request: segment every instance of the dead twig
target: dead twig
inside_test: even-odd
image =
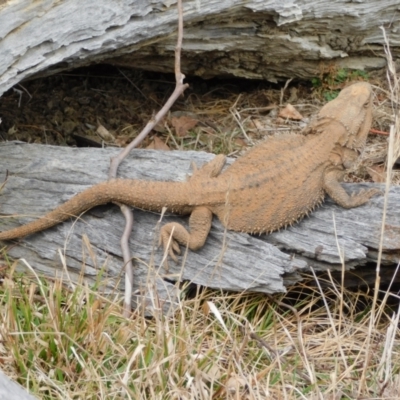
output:
[[[370,129],[370,133],[376,134],[378,135],[389,136],[389,133],[387,132],[382,131],[375,129]]]
[[[183,83],[185,76],[181,71],[180,66],[182,42],[183,38],[183,15],[182,0],[178,0],[177,4],[178,12],[178,33],[177,44],[175,50],[175,71],[176,85],[174,91],[161,109],[154,117],[150,119],[146,126],[134,140],[115,157],[112,158],[110,166],[109,179],[115,179],[117,175],[117,171],[120,164],[129,153],[133,149],[139,145],[144,139],[163,118],[175,102],[183,93],[189,85]],[[125,289],[123,315],[129,317],[131,310],[132,289],[133,281],[133,267],[128,242],[133,226],[133,215],[131,209],[125,205],[118,204],[126,220],[124,232],[121,238],[121,247],[124,261],[125,271]]]

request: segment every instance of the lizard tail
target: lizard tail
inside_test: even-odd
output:
[[[0,233],[0,240],[9,240],[23,237],[49,228],[72,217],[77,217],[83,212],[88,210],[96,206],[108,203],[113,200],[110,195],[110,191],[98,190],[104,183],[101,183],[90,188],[76,195],[66,202],[40,218],[24,225]]]
[[[69,200],[40,218],[25,225],[5,231],[0,233],[0,240],[8,240],[20,238],[49,228],[72,217],[77,217],[82,213],[96,206],[106,204],[112,202],[117,202],[144,209],[155,211],[159,211],[165,206],[169,206],[173,210],[187,205],[190,200],[186,196],[187,191],[182,188],[187,184],[184,182],[162,182],[135,180],[116,179],[97,184],[76,195]]]
[[[187,195],[188,191],[183,188],[186,184],[185,182],[163,182],[121,179],[116,179],[97,184],[76,195],[69,200],[42,217],[25,225],[9,230],[0,233],[0,240],[10,240],[26,236],[46,229],[66,220],[71,217],[77,217],[82,213],[96,206],[106,204],[112,202],[117,202],[144,209],[155,211],[159,211],[165,206],[170,207],[173,212],[174,209],[179,210],[190,202]]]

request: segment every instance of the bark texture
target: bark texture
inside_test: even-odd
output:
[[[398,0],[251,0],[247,1],[225,0],[189,0],[184,2],[184,36],[182,58],[182,72],[207,78],[218,76],[233,76],[274,81],[294,77],[308,79],[337,68],[370,69],[385,66],[383,27],[389,38],[394,59],[400,55],[400,9]],[[104,62],[156,71],[173,72],[177,24],[176,1],[124,0],[116,2],[105,0],[42,0],[33,2],[29,0],[2,0],[0,7],[0,94],[23,80],[93,63]]]

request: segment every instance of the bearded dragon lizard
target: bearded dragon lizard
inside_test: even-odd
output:
[[[174,260],[180,252],[180,245],[188,246],[191,250],[197,250],[204,245],[211,226],[212,216],[216,215],[227,229],[251,233],[268,233],[295,223],[319,205],[327,194],[339,205],[346,208],[357,207],[367,202],[369,198],[378,193],[379,189],[372,189],[348,195],[340,184],[346,169],[350,168],[364,148],[372,121],[372,90],[368,83],[360,82],[343,89],[337,98],[325,105],[320,111],[317,117],[305,130],[305,135],[291,134],[270,138],[253,147],[223,172],[226,157],[219,155],[199,169],[195,169],[193,175],[185,182],[169,182],[117,179],[98,184],[82,192],[39,219],[22,226],[0,233],[0,240],[16,239],[46,229],[96,206],[112,202],[117,202],[143,209],[160,212],[165,206],[171,213],[190,214],[189,230],[177,222],[168,223],[160,229],[160,243],[166,248],[170,240],[169,254]]]

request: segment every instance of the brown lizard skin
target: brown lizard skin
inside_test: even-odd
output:
[[[337,98],[325,105],[320,111],[317,117],[305,130],[305,135],[288,134],[267,139],[251,149],[224,171],[225,156],[219,155],[199,169],[185,182],[165,182],[119,179],[103,182],[84,191],[39,219],[17,228],[0,233],[0,240],[8,240],[22,237],[48,228],[98,205],[117,202],[147,210],[161,211],[164,206],[172,213],[190,214],[189,231],[179,223],[168,223],[161,228],[160,241],[166,249],[171,236],[169,254],[173,259],[180,252],[179,243],[195,251],[204,245],[211,226],[212,216],[216,215],[227,229],[251,233],[271,232],[296,222],[306,215],[322,202],[326,193],[339,205],[346,208],[357,207],[367,202],[369,198],[378,193],[377,188],[348,195],[340,184],[346,169],[352,166],[364,147],[372,121],[372,90],[368,83],[360,82],[343,89]]]

